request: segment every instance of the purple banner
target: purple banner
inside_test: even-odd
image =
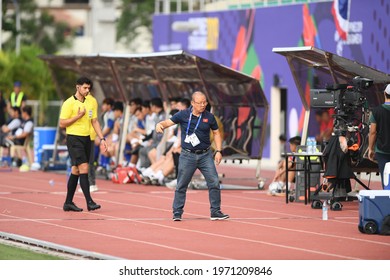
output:
[[[153,20],[154,34],[154,51],[184,50],[207,59],[227,66],[250,75],[260,80],[261,85],[269,102],[270,100],[270,90],[274,82],[274,74],[280,76],[280,85],[287,88],[287,138],[301,134],[302,126],[303,108],[286,59],[282,56],[272,52],[273,48],[280,47],[314,46],[377,69],[386,73],[390,73],[390,1],[378,0],[379,1],[351,0],[349,4],[348,24],[341,22],[336,10],[332,9],[333,2],[272,7],[247,10],[238,10],[204,13],[193,13],[162,15],[155,15]],[[270,155],[270,140],[268,134],[262,156],[267,159]],[[314,135],[319,127],[314,125],[311,119],[309,127],[309,134]],[[348,29],[347,37],[340,32],[340,26]]]

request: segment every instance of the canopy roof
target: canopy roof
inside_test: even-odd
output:
[[[80,76],[86,76],[94,81],[94,94],[99,101],[104,97],[112,97],[116,100],[120,100],[126,103],[133,98],[137,97],[147,100],[156,97],[160,97],[165,101],[173,97],[185,97],[190,99],[193,92],[199,90],[205,93],[209,102],[217,116],[221,118],[224,125],[226,145],[230,147],[226,155],[235,155],[239,158],[261,158],[266,128],[268,109],[268,102],[258,80],[252,77],[229,68],[183,51],[173,51],[145,54],[116,54],[72,55],[43,55],[39,57],[47,62],[52,71],[53,77],[58,84],[61,79],[54,69],[59,68],[71,71]],[[250,135],[242,135],[240,126],[244,121],[252,117],[249,128],[253,131]],[[248,137],[247,141],[243,141],[246,148],[236,150],[235,140],[243,136]],[[67,97],[58,86],[59,95],[63,100]],[[230,123],[235,117],[236,125]],[[245,110],[237,110],[240,108],[248,108]]]
[[[385,84],[390,83],[390,75],[367,66],[326,51],[309,46],[304,47],[273,48],[273,52],[277,53],[286,57],[303,105],[306,111],[302,136],[302,139],[307,139],[307,134],[310,111],[310,89],[319,89],[324,88],[328,85],[346,84],[351,85],[354,77],[359,76],[362,78],[371,79],[374,83],[371,87],[362,91],[365,93],[368,103],[371,108],[376,106],[384,102],[383,92]]]
[[[159,96],[165,99],[172,97],[190,97],[195,89],[203,90],[209,99],[212,106],[227,105],[246,106],[250,105],[266,107],[268,103],[258,80],[254,78],[224,66],[182,51],[174,51],[145,54],[102,54],[79,56],[65,56],[45,55],[39,56],[51,66],[56,66],[90,78],[101,85],[104,95],[127,101],[135,97],[147,98]]]
[[[299,92],[305,109],[309,110],[310,100],[305,92],[306,86],[306,82],[310,76],[317,78],[312,88],[324,88],[328,84],[351,84],[353,78],[357,76],[373,80],[374,84],[366,91],[367,99],[371,108],[384,102],[383,92],[385,84],[390,83],[390,75],[377,70],[362,64],[323,50],[308,46],[309,47],[300,47],[274,48],[273,52],[277,53],[286,57]],[[314,73],[309,73],[309,71],[314,71]]]

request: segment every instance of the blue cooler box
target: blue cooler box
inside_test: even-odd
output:
[[[384,221],[386,218],[387,222],[390,218],[390,190],[361,190],[358,195],[359,201],[359,223],[358,227],[360,232],[369,234],[373,234],[377,233],[384,234],[382,228],[383,230]]]
[[[56,157],[52,163],[52,158],[54,149],[54,145],[44,144],[46,145],[42,145],[42,149],[41,166],[44,171],[53,170],[66,170],[67,168],[67,163],[68,153],[67,146],[63,145],[58,145],[57,148],[57,153]]]
[[[42,155],[43,151],[42,147],[46,144],[54,144],[56,135],[57,128],[55,127],[34,127],[34,162],[37,163],[41,163],[42,159]]]

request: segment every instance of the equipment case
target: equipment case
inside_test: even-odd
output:
[[[382,234],[390,234],[388,227],[389,227],[390,217],[390,190],[361,190],[358,195],[359,201],[359,223],[358,227],[360,232],[364,233],[373,234],[377,233]]]

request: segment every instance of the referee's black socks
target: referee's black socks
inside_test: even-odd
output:
[[[84,195],[87,203],[89,203],[93,201],[90,194],[90,189],[88,177],[88,174],[80,174],[80,185]]]
[[[70,204],[68,203],[72,203],[73,199],[77,186],[79,176],[78,175],[70,174],[69,179],[67,185],[67,194],[65,203]]]

